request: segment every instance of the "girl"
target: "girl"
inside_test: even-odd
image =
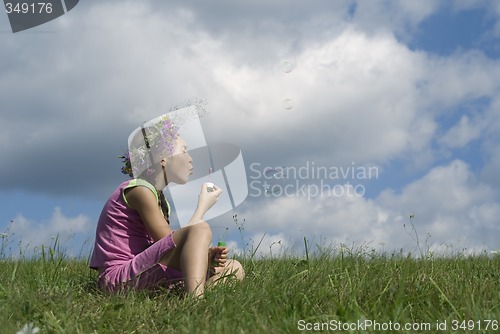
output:
[[[199,194],[197,207],[187,226],[174,231],[169,225],[170,208],[161,190],[169,183],[185,184],[193,169],[192,160],[187,150],[186,144],[177,132],[178,127],[164,114],[150,126],[142,128],[131,135],[128,154],[123,157],[125,165],[122,172],[136,178],[121,184],[113,193],[103,208],[97,226],[95,244],[90,263],[90,267],[99,271],[98,284],[101,289],[113,292],[125,288],[148,288],[167,287],[173,283],[183,280],[186,292],[195,296],[202,296],[206,285],[230,274],[239,279],[243,279],[244,273],[239,261],[227,259],[228,249],[224,247],[210,247],[212,236],[210,226],[203,220],[203,216],[216,202],[222,190],[216,186],[208,190],[204,184]]]

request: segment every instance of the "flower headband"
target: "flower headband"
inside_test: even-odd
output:
[[[121,169],[121,172],[131,177],[140,177],[145,171],[149,177],[155,173],[153,166],[157,161],[154,157],[164,157],[173,156],[175,149],[175,142],[178,136],[178,128],[170,118],[166,115],[162,115],[148,122],[143,124],[140,128],[135,130],[129,137],[129,149],[121,158],[124,165]]]

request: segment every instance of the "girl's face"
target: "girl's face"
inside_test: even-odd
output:
[[[166,164],[165,168],[168,182],[174,182],[178,184],[184,184],[188,182],[189,177],[192,173],[193,168],[192,161],[191,157],[187,151],[187,147],[185,142],[179,135],[176,141],[175,151],[172,156],[165,159]]]

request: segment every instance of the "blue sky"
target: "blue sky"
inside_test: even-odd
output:
[[[241,147],[249,183],[264,190],[259,194],[254,190],[236,210],[211,220],[216,238],[228,227],[230,244],[236,252],[262,240],[260,251],[264,256],[270,249],[302,253],[303,238],[340,248],[341,244],[385,251],[400,250],[417,251],[407,228],[410,214],[425,247],[435,252],[488,252],[500,249],[500,177],[499,120],[500,59],[500,5],[493,1],[280,1],[206,2],[193,0],[181,4],[156,1],[111,1],[81,2],[64,16],[36,28],[12,34],[6,15],[0,15],[0,91],[2,132],[0,136],[0,233],[4,233],[3,250],[10,253],[35,252],[43,244],[52,244],[58,234],[63,247],[76,256],[89,253],[97,220],[106,198],[125,177],[120,174],[120,158],[130,132],[142,122],[199,98],[207,102],[203,128],[209,142],[228,142]],[[291,177],[299,168],[312,172],[312,166],[329,170],[378,168],[377,178]],[[287,169],[288,177],[263,178],[265,169]],[[242,238],[232,218],[236,213],[245,224]],[[264,182],[276,189],[275,193],[266,193]],[[358,194],[348,195],[349,187],[357,186]]]

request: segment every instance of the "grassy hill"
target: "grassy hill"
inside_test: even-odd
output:
[[[248,275],[243,282],[218,286],[208,291],[204,300],[194,301],[175,291],[154,293],[134,292],[111,296],[95,290],[96,273],[89,269],[85,260],[68,258],[51,248],[43,250],[41,258],[12,259],[6,258],[0,260],[0,321],[3,334],[15,333],[24,327],[27,334],[29,326],[40,329],[38,333],[283,333],[309,332],[382,333],[451,333],[499,333],[500,309],[500,256],[467,256],[458,254],[447,258],[431,257],[418,259],[400,254],[381,254],[356,252],[315,254],[303,259],[284,256],[264,259],[240,258]]]

